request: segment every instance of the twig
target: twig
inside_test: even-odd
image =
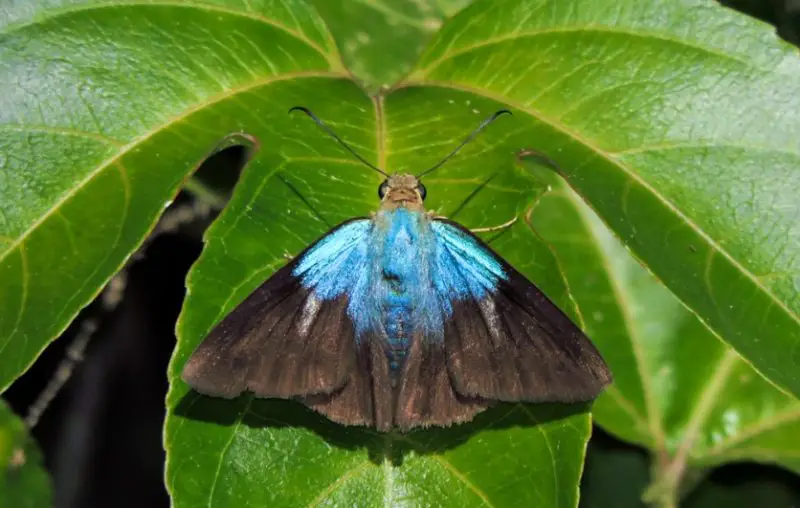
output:
[[[76,367],[83,359],[86,348],[92,337],[99,328],[101,317],[111,314],[118,306],[122,299],[127,284],[128,272],[131,266],[144,257],[146,250],[153,240],[162,234],[174,232],[182,226],[207,217],[211,212],[211,207],[195,199],[192,203],[178,206],[167,210],[152,232],[142,245],[121,270],[113,277],[100,294],[101,316],[93,316],[85,319],[81,324],[78,332],[68,347],[55,372],[43,390],[29,407],[24,422],[31,429],[35,427],[46,410],[71,377]]]

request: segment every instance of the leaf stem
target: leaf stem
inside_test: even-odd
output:
[[[728,349],[721,356],[715,369],[708,381],[689,420],[684,429],[680,444],[673,455],[665,451],[659,453],[654,462],[653,481],[642,496],[646,503],[662,508],[677,508],[681,496],[690,491],[704,474],[703,469],[689,468],[690,453],[707,419],[739,358],[738,354],[732,349]]]

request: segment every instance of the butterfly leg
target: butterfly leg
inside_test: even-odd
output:
[[[511,226],[518,220],[518,216],[517,216],[508,221],[502,224],[495,226],[479,228],[470,229],[470,231],[474,233],[483,232],[489,232],[501,230]]]

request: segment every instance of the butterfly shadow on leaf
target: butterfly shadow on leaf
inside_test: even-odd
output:
[[[365,450],[373,464],[383,464],[387,461],[399,467],[409,454],[421,455],[440,454],[466,444],[480,434],[502,432],[524,432],[538,427],[540,431],[558,422],[589,411],[589,403],[569,404],[531,404],[499,403],[476,416],[472,421],[447,427],[433,427],[417,429],[409,432],[379,432],[369,427],[341,425],[333,422],[296,401],[279,399],[259,399],[247,394],[230,400],[204,396],[189,391],[181,400],[175,410],[175,414],[184,418],[229,427],[241,424],[254,429],[267,429],[278,432],[303,430],[318,436],[331,446],[350,451]]]

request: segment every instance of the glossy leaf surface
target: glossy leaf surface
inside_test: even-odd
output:
[[[291,506],[295,503],[372,505],[379,502],[415,505],[425,503],[476,506],[488,503],[507,507],[516,502],[573,507],[590,422],[582,407],[508,406],[489,411],[469,425],[402,435],[378,435],[371,431],[337,426],[291,402],[241,400],[227,403],[190,393],[177,376],[186,358],[214,324],[286,260],[285,253],[295,254],[340,221],[375,211],[381,176],[354,162],[304,115],[276,119],[282,137],[271,154],[265,144],[247,167],[226,210],[206,234],[206,248],[189,276],[189,293],[178,328],[181,341],[170,372],[173,387],[167,404],[176,412],[167,425],[166,444],[171,453],[167,477],[178,506],[239,506],[245,503]],[[475,123],[482,118],[471,111],[473,107],[492,112],[493,106],[473,103],[467,108],[464,97],[435,90],[405,90],[375,105],[351,87],[342,85],[339,100],[311,105],[343,137],[380,166],[410,170],[430,166],[465,134],[459,125]],[[471,227],[492,226],[495,217],[514,218],[531,199],[535,181],[514,163],[513,147],[520,143],[517,126],[497,123],[481,144],[470,146],[459,164],[449,165],[427,179],[428,206]],[[532,276],[568,309],[570,304],[551,253],[521,221],[512,228],[488,236],[494,246]],[[413,106],[451,104],[450,118],[419,124]],[[228,415],[228,421],[203,422],[205,415]],[[485,165],[498,169],[487,175],[479,174]],[[304,146],[293,146],[292,139],[305,139]]]
[[[287,10],[280,1],[265,4],[261,13],[222,3],[137,3],[64,1],[34,9],[24,2],[2,8],[0,63],[0,219],[0,388],[6,387],[70,321],[80,308],[90,301],[138,245],[189,174],[227,134],[241,130],[246,116],[253,116],[247,97],[264,90],[297,82],[302,89],[311,75],[330,74],[336,58],[332,41],[312,10],[300,3]],[[118,30],[122,19],[142,30]],[[287,108],[276,103],[278,110],[282,116]]]
[[[568,180],[668,287],[723,339],[768,377],[795,394],[800,393],[798,203],[792,189],[798,188],[798,57],[766,28],[707,1],[481,1],[442,25],[407,81],[388,94],[381,111],[352,81],[345,64],[369,85],[388,80],[418,49],[414,33],[403,32],[403,54],[390,57],[371,46],[379,37],[350,52],[347,41],[391,24],[348,29],[347,16],[325,10],[342,54],[312,5],[298,1],[194,0],[190,2],[54,0],[35,5],[18,3],[0,9],[0,306],[0,387],[8,386],[94,295],[137,246],[193,168],[231,133],[246,133],[260,145],[228,209],[207,236],[208,248],[192,273],[173,366],[167,430],[168,480],[178,506],[217,506],[289,502],[278,496],[295,494],[331,504],[348,496],[412,503],[440,477],[461,503],[506,505],[499,486],[510,480],[516,500],[572,507],[588,424],[583,412],[552,419],[554,408],[497,409],[467,428],[390,440],[336,427],[290,403],[194,401],[176,377],[182,363],[211,325],[271,272],[336,222],[374,210],[379,176],[355,164],[305,118],[285,116],[289,106],[304,104],[326,119],[365,156],[390,170],[415,170],[432,164],[481,119],[501,106],[513,109],[516,116],[496,125],[450,164],[427,179],[430,206],[472,228],[499,225],[536,203],[535,216],[544,225],[579,205],[562,203],[542,219],[542,185],[513,163],[519,148],[536,148],[557,160]],[[597,408],[601,423],[620,436],[656,449],[679,451],[681,430],[698,430],[691,442],[702,445],[689,461],[701,466],[757,454],[795,468],[787,456],[777,456],[795,416],[790,402],[746,369],[684,310],[692,350],[673,344],[685,331],[671,328],[645,347],[657,359],[644,358],[630,328],[665,321],[678,305],[662,291],[643,309],[616,300],[612,280],[638,287],[638,278],[606,261],[590,274],[553,240],[552,251],[521,220],[492,241],[497,250],[586,325],[614,366],[618,385]],[[569,223],[559,233],[588,243],[590,263],[611,256],[585,225]],[[599,289],[582,301],[580,281],[594,281]],[[608,327],[605,331],[589,309],[598,304]],[[681,355],[687,356],[704,368],[688,370]],[[505,458],[503,474],[489,458],[496,456]],[[700,402],[724,391],[713,406]],[[549,449],[564,456],[554,466]],[[525,446],[510,450],[510,436]],[[277,475],[271,485],[263,471]]]

